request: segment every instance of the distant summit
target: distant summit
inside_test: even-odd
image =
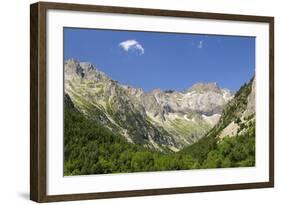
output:
[[[191,88],[186,91],[189,92],[187,91],[192,92],[190,91],[202,92],[211,91],[219,93],[221,92],[221,90],[217,84],[216,82],[208,83],[203,83],[202,82],[194,84]]]

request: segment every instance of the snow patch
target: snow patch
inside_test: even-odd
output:
[[[197,92],[195,91],[190,91],[192,92],[188,92],[184,95],[186,96],[189,96],[195,94]]]
[[[227,101],[228,101],[233,98],[233,97],[228,90],[224,89],[222,89],[223,97],[224,100]]]
[[[187,115],[184,115],[184,119],[188,121],[190,121],[192,120],[188,118]]]
[[[216,114],[209,116],[205,116],[207,115],[202,114],[203,119],[210,124],[215,125],[219,120],[221,116],[220,114]]]

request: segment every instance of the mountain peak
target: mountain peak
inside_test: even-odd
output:
[[[212,91],[218,93],[222,92],[221,91],[221,90],[216,82],[206,83],[200,82],[195,84],[192,87],[186,91],[188,92],[195,91],[200,93],[203,92]]]
[[[66,72],[71,73],[75,73],[81,77],[83,78],[86,74],[92,70],[96,70],[96,69],[93,64],[92,64],[89,62],[80,62],[77,60],[72,58],[70,59],[65,61],[65,66]]]
[[[120,86],[124,89],[131,95],[139,96],[140,95],[144,93],[143,89],[142,88],[138,88],[132,87],[128,85],[124,85],[120,84]]]

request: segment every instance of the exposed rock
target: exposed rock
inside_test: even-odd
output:
[[[246,117],[254,113],[255,113],[255,101],[256,85],[256,79],[254,78],[252,83],[251,92],[249,96],[248,97],[247,107],[245,112],[244,115]]]
[[[249,126],[255,122],[255,94],[256,90],[255,83],[256,82],[255,77],[248,83],[250,84],[244,85],[244,87],[240,92],[239,90],[237,96],[235,96],[233,100],[229,102],[228,107],[225,108],[226,112],[227,111],[225,115],[227,115],[230,109],[228,108],[231,106],[234,108],[236,108],[234,113],[232,114],[232,118],[229,122],[228,124],[224,125],[224,126],[219,135],[219,138],[230,137],[232,137],[243,133],[246,129]],[[218,128],[222,124],[224,123],[221,122],[216,125]]]
[[[236,125],[236,123],[232,121],[227,127],[225,127],[219,136],[219,138],[223,138],[227,136],[231,137],[236,135],[239,127],[237,123]]]
[[[199,93],[202,92],[202,93],[212,91],[212,92],[221,93],[221,90],[218,86],[216,82],[212,83],[197,83],[192,86],[187,92],[191,92],[194,91]]]

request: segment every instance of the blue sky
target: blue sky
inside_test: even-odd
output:
[[[97,68],[122,84],[126,84],[135,87],[143,88],[146,92],[158,88],[165,90],[175,90],[182,91],[196,83],[201,82],[217,82],[220,87],[229,89],[235,91],[239,89],[242,84],[249,81],[254,74],[255,70],[255,37],[249,37],[187,34],[148,32],[121,31],[90,29],[64,28],[64,60],[72,58],[93,63]]]

